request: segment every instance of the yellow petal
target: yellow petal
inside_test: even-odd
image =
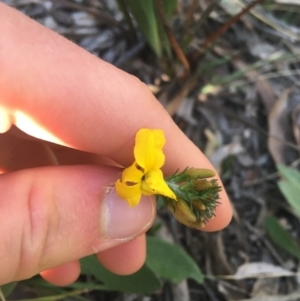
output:
[[[135,161],[130,167],[124,169],[122,173],[122,182],[126,184],[127,183],[140,183],[144,174],[142,171],[137,168],[137,165]]]
[[[152,169],[160,169],[163,165],[165,161],[165,156],[162,150],[166,142],[163,131],[159,129],[156,129],[152,131],[154,136],[155,150],[156,148],[155,160],[154,164],[152,167]]]
[[[129,203],[130,207],[133,207],[137,205],[140,201],[142,195],[141,191],[141,187],[140,183],[130,186],[127,185],[123,183],[119,180],[117,180],[117,181],[115,184],[116,192],[119,197],[124,199],[125,200]]]
[[[143,180],[141,185],[142,193],[145,194],[147,193],[158,194],[165,196],[169,198],[177,200],[176,196],[173,191],[169,188],[168,184],[164,180],[162,171],[160,169],[156,170],[152,170],[148,172],[145,176],[145,180]]]
[[[158,169],[164,164],[165,158],[164,153],[163,155],[162,149],[165,143],[164,132],[161,130],[140,129],[136,135],[135,145],[134,150],[134,154],[137,164],[143,168],[145,174],[152,169]]]

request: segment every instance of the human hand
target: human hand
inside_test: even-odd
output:
[[[144,197],[137,207],[131,208],[112,191],[108,187],[120,176],[120,169],[112,166],[129,166],[133,161],[134,136],[140,128],[163,129],[167,142],[164,151],[166,155],[165,174],[172,174],[175,170],[189,167],[213,168],[207,159],[186,137],[176,126],[163,108],[149,91],[147,87],[134,77],[93,56],[69,41],[45,28],[14,10],[0,3],[0,133],[1,152],[0,157],[0,168],[3,173],[0,177],[0,229],[0,284],[27,278],[39,273],[47,280],[58,285],[65,285],[74,281],[80,273],[79,258],[95,253],[104,266],[117,274],[129,274],[139,269],[145,261],[145,232],[152,224],[155,214],[155,198]],[[208,222],[203,231],[219,230],[228,224],[232,213],[224,188],[220,194],[221,202],[216,211],[216,218]]]

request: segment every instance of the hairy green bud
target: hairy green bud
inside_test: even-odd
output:
[[[199,229],[203,228],[206,222],[215,217],[214,212],[219,203],[218,201],[219,197],[219,192],[221,191],[221,187],[216,179],[207,179],[215,176],[215,172],[207,169],[203,169],[189,168],[180,173],[176,173],[165,180],[178,199],[174,200],[162,196],[164,201],[176,219],[185,225],[192,228]]]

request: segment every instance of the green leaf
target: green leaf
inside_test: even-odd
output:
[[[277,167],[280,173],[283,177],[285,179],[278,181],[278,186],[281,191],[292,208],[296,213],[296,214],[300,216],[300,173],[296,170],[285,166],[279,165]]]
[[[137,22],[139,28],[143,35],[158,57],[162,57],[163,50],[165,50],[171,58],[171,49],[170,44],[163,27],[162,22],[155,6],[155,2],[152,0],[127,0],[126,2],[130,9],[134,17]],[[165,11],[167,18],[170,18],[173,14],[175,10],[177,4],[177,0],[163,0]]]
[[[267,216],[265,223],[266,229],[269,235],[275,243],[285,250],[286,251],[294,256],[299,259],[300,259],[300,249],[296,242],[296,240],[281,226],[277,219],[272,216]]]
[[[179,282],[187,278],[191,278],[195,280],[200,283],[202,283],[204,278],[196,262],[183,250],[178,246],[161,240],[155,237],[150,237],[150,235],[147,239],[147,253],[146,264],[158,275],[163,278],[168,279],[175,282]]]
[[[143,35],[149,44],[153,49],[158,57],[162,57],[162,46],[161,41],[159,35],[159,29],[155,11],[154,2],[153,0],[127,0],[127,4],[128,4],[134,17],[135,18],[140,29]]]
[[[157,7],[155,7],[156,19],[158,20],[157,24],[159,37],[162,45],[162,49],[166,52],[169,58],[173,57],[172,56],[171,46],[168,38],[164,28],[163,23],[157,9]],[[167,17],[167,19],[171,19],[171,17],[173,14],[177,5],[177,0],[163,0],[163,2],[165,13]]]
[[[171,58],[172,58],[171,44],[170,43],[164,28],[163,23],[156,7],[156,15],[158,20],[159,20],[158,24],[159,34],[162,45],[163,51],[164,49],[170,59]],[[177,0],[163,0],[163,3],[167,19],[171,19],[177,5]]]
[[[280,173],[287,181],[291,183],[297,187],[299,186],[300,180],[300,175],[299,171],[298,171],[293,168],[288,167],[283,165],[278,165],[277,167]]]
[[[5,297],[9,296],[9,295],[14,289],[18,282],[12,282],[1,286],[0,287],[4,296]]]
[[[162,285],[160,279],[156,276],[154,272],[152,271],[145,265],[137,272],[131,275],[127,276],[122,276],[114,274],[110,272],[101,265],[95,256],[89,256],[81,260],[82,270],[83,274],[92,274],[95,278],[104,283],[106,289],[120,291],[130,293],[140,293],[138,294],[152,293],[161,288]]]

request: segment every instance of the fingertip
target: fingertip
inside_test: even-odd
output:
[[[58,267],[43,271],[40,274],[43,279],[54,285],[59,286],[66,286],[76,281],[80,274],[80,266],[79,261],[74,261],[69,263],[68,263]]]
[[[143,265],[145,261],[146,257],[146,242],[145,235],[141,235],[141,236],[133,240],[109,249],[101,252],[97,254],[98,259],[103,265],[105,267],[112,272],[119,275],[127,275],[132,274],[138,271]]]

